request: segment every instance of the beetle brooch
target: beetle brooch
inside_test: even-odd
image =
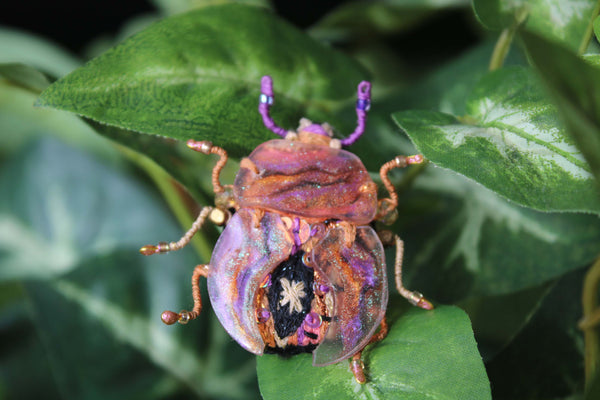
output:
[[[385,258],[382,242],[396,245],[395,278],[397,289],[412,304],[428,310],[434,307],[420,293],[406,289],[402,283],[403,241],[387,230],[378,235],[370,225],[373,221],[392,222],[397,214],[398,197],[388,175],[391,169],[422,162],[422,156],[399,156],[381,167],[380,176],[390,198],[377,199],[377,187],[359,158],[340,147],[351,145],[363,134],[370,103],[371,83],[364,81],[358,85],[357,128],[344,140],[335,139],[329,124],[314,124],[303,117],[296,131],[287,131],[275,124],[269,114],[274,98],[271,76],[263,76],[258,108],[265,126],[282,138],[261,143],[247,158],[242,159],[233,185],[221,185],[219,175],[228,158],[225,150],[206,141],[188,140],[187,146],[204,154],[215,154],[221,157],[212,171],[212,182],[215,194],[215,206],[204,207],[188,232],[176,242],[145,246],[140,249],[141,254],[148,255],[182,249],[207,219],[225,227],[214,248],[210,264],[198,265],[192,274],[193,311],[164,311],[161,317],[166,324],[185,323],[196,318],[202,309],[198,279],[206,276],[211,305],[225,330],[245,349],[255,354],[272,353],[290,355],[304,352],[313,353],[313,366],[323,366],[350,359],[350,368],[359,384],[367,382],[360,354],[368,344],[383,339],[388,329],[385,317],[388,295]]]

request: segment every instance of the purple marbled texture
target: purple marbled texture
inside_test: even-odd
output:
[[[377,199],[376,186],[359,158],[350,152],[321,145],[287,140],[272,140],[259,145],[248,158],[242,160],[241,166],[234,183],[234,194],[240,207],[256,207],[289,215],[302,217],[308,221],[314,221],[333,218],[351,222],[360,225],[370,223],[374,218],[377,207]]]
[[[293,237],[286,229],[279,215],[275,213],[265,213],[258,226],[255,226],[254,209],[240,209],[232,218],[219,238],[212,254],[208,279],[208,290],[212,306],[219,320],[231,337],[247,350],[255,354],[263,354],[264,344],[256,323],[254,300],[256,292],[267,274],[289,256],[294,244]]]

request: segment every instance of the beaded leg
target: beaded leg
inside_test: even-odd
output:
[[[179,250],[188,244],[193,236],[202,226],[213,210],[219,210],[207,205],[200,211],[199,215],[191,227],[178,241],[169,243],[162,242],[157,245],[147,245],[142,247],[139,252],[144,255],[150,255],[169,252],[170,251]]]
[[[382,182],[389,193],[390,197],[379,200],[378,205],[378,211],[375,219],[380,220],[386,224],[390,224],[394,222],[397,216],[398,196],[388,176],[389,171],[395,168],[404,168],[411,164],[417,164],[423,162],[423,157],[420,155],[414,155],[412,156],[398,156],[383,165],[380,170],[380,174]]]
[[[182,310],[179,314],[172,311],[164,311],[161,316],[161,320],[167,325],[171,325],[177,322],[184,324],[198,317],[201,311],[202,307],[201,297],[199,285],[199,279],[201,276],[208,277],[209,268],[208,264],[195,266],[191,281],[192,285],[192,294],[194,303],[193,310],[191,311]]]
[[[395,273],[395,283],[400,294],[408,300],[411,304],[424,309],[429,310],[433,309],[433,305],[420,293],[416,291],[411,291],[404,287],[402,280],[402,269],[404,246],[403,242],[398,235],[394,235],[394,238],[396,246]]]
[[[350,363],[350,367],[354,375],[356,381],[360,384],[366,383],[366,378],[364,372],[364,364],[361,359],[362,349],[351,358]],[[386,337],[388,333],[388,327],[387,322],[385,316],[381,322],[379,331],[376,334],[372,336],[368,344],[380,341]]]

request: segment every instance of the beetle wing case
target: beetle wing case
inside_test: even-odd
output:
[[[388,289],[383,246],[374,230],[368,226],[357,227],[355,240],[349,247],[346,243],[344,229],[339,227],[330,230],[322,240],[313,249],[314,267],[326,276],[333,291],[333,317],[324,339],[313,353],[313,365],[318,366],[329,365],[348,358],[366,346],[384,317],[388,300]]]
[[[331,218],[347,221],[357,225],[369,224],[373,219],[377,208],[377,198],[376,187],[363,164],[357,156],[347,151],[324,146],[293,141],[276,139],[261,144],[242,163],[234,184],[234,193],[240,207],[260,208],[284,214],[299,216],[308,221],[317,221]]]
[[[231,337],[247,350],[258,355],[263,354],[264,346],[263,340],[257,326],[254,305],[254,297],[264,276],[288,257],[292,250],[294,242],[292,237],[286,229],[279,215],[274,213],[266,213],[260,219],[252,209],[240,209],[233,216],[219,238],[213,251],[207,283],[213,309],[221,323]]]

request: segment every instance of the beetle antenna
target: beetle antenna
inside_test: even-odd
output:
[[[370,108],[371,90],[371,83],[367,81],[363,81],[358,84],[357,93],[356,111],[357,115],[357,126],[354,132],[340,142],[344,146],[348,146],[357,141],[364,132],[367,114]]]
[[[265,126],[276,134],[280,136],[285,138],[287,134],[286,130],[276,125],[272,119],[269,114],[269,109],[274,102],[273,85],[272,78],[268,75],[262,77],[261,82],[261,94],[259,98],[259,105],[258,109],[263,119],[263,122]]]

